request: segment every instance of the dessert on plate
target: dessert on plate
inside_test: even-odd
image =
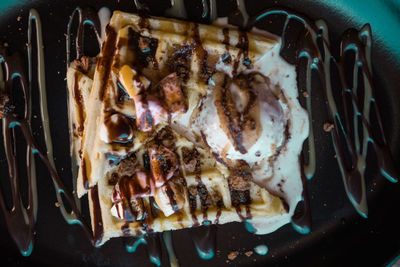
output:
[[[101,52],[97,58],[83,57],[70,65],[67,75],[69,94],[70,129],[73,138],[74,155],[79,166],[77,190],[79,198],[91,191],[88,196],[93,228],[99,216],[104,232],[102,243],[113,237],[181,229],[200,225],[219,224],[247,220],[260,235],[273,231],[290,221],[302,192],[299,157],[303,142],[308,134],[308,121],[306,113],[299,104],[295,68],[280,57],[280,38],[257,29],[247,33],[227,24],[205,25],[165,18],[140,16],[116,11],[112,16]],[[94,197],[98,199],[98,208],[94,206]]]

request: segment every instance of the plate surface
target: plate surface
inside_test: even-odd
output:
[[[287,266],[334,266],[346,264],[378,266],[386,263],[400,252],[400,228],[398,206],[400,202],[400,186],[387,181],[372,168],[366,169],[369,215],[367,219],[361,218],[354,209],[347,198],[333,148],[330,134],[323,131],[322,125],[328,119],[322,94],[313,96],[314,107],[319,110],[313,123],[316,142],[317,168],[314,178],[307,182],[311,204],[312,220],[312,232],[307,235],[298,234],[290,224],[271,234],[260,237],[247,232],[242,224],[234,223],[218,227],[216,253],[213,259],[205,261],[198,256],[192,242],[190,232],[197,229],[176,231],[172,233],[175,250],[181,266],[220,266],[225,264],[230,251],[239,251],[240,255],[228,265],[241,266],[264,266],[268,265]],[[368,0],[362,1],[259,1],[245,1],[248,13],[253,15],[269,7],[286,7],[301,13],[314,20],[323,18],[329,27],[333,53],[338,53],[340,36],[349,27],[359,28],[365,23],[371,23],[373,35],[373,67],[377,101],[383,120],[383,126],[397,166],[400,166],[400,74],[400,35],[397,31],[400,27],[400,2]],[[134,0],[86,1],[60,1],[3,1],[0,5],[0,43],[7,42],[10,48],[26,52],[28,15],[30,7],[36,8],[42,19],[47,83],[48,105],[57,169],[65,184],[71,187],[66,97],[65,66],[65,35],[69,17],[77,6],[91,6],[97,9],[105,5],[112,10],[135,11]],[[37,161],[39,205],[35,246],[32,255],[27,258],[21,257],[7,231],[3,215],[0,215],[0,246],[3,263],[13,266],[31,264],[66,266],[74,265],[85,266],[128,266],[152,266],[143,245],[133,254],[126,252],[123,239],[110,240],[101,248],[93,248],[80,227],[67,225],[55,204],[56,199],[53,185],[44,165]],[[218,15],[225,16],[234,9],[236,1],[217,1]],[[191,2],[188,14],[192,20],[201,21],[201,0]],[[265,256],[253,254],[250,258],[242,254],[260,244],[268,245],[269,251]],[[152,1],[149,5],[154,14],[161,15],[169,1]],[[0,161],[1,182],[3,189],[7,186],[4,182],[7,172],[7,167],[1,154]],[[87,52],[93,55],[97,53],[98,48],[89,42]],[[39,115],[36,92],[34,96],[33,114]],[[167,251],[163,247],[162,264],[168,265]],[[35,137],[43,144],[41,131],[34,131]],[[375,161],[372,156],[368,161]]]

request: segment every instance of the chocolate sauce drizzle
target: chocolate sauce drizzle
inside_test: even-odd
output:
[[[317,71],[323,86],[327,103],[328,114],[334,126],[332,137],[346,192],[351,202],[360,214],[366,218],[367,212],[364,174],[368,143],[372,145],[377,155],[379,167],[382,175],[392,182],[398,182],[397,172],[383,132],[382,123],[375,99],[375,90],[372,77],[371,52],[371,30],[368,24],[359,31],[352,29],[344,34],[341,44],[341,59],[350,50],[355,52],[355,62],[353,72],[353,82],[349,83],[345,78],[344,60],[336,60],[331,54],[327,28],[324,22],[318,21],[314,24],[304,17],[285,9],[270,9],[252,18],[247,17],[243,1],[237,0],[237,7],[243,18],[243,28],[249,28],[259,21],[271,15],[278,14],[285,15],[286,19],[281,39],[283,44],[289,20],[295,19],[303,23],[309,39],[299,52],[298,59],[307,58],[307,92],[311,95],[311,71]],[[5,89],[9,95],[16,77],[19,77],[25,100],[25,113],[21,119],[12,109],[3,117],[3,140],[6,151],[13,204],[13,210],[8,209],[1,191],[0,192],[0,203],[5,216],[9,232],[23,255],[28,255],[32,252],[37,210],[37,198],[34,156],[38,156],[46,166],[53,180],[62,214],[68,223],[82,225],[85,233],[95,246],[101,243],[103,229],[96,185],[90,192],[93,200],[94,214],[93,219],[94,233],[82,218],[79,201],[75,194],[70,194],[57,174],[52,154],[52,146],[48,120],[44,76],[43,54],[40,21],[37,11],[32,9],[29,18],[28,44],[29,82],[32,78],[31,33],[32,22],[36,23],[38,58],[41,66],[38,70],[42,112],[42,120],[47,151],[42,150],[35,142],[30,125],[31,117],[30,94],[31,84],[27,82],[23,59],[19,54],[8,55],[4,50],[0,51],[0,61],[6,68]],[[311,227],[310,211],[305,178],[311,178],[315,171],[315,152],[312,128],[310,128],[309,145],[310,149],[309,164],[305,166],[301,157],[304,209],[300,215],[293,216],[292,221],[295,228],[301,232],[307,232]],[[70,38],[72,23],[75,14],[79,15],[78,33],[76,39],[76,58],[83,56],[83,46],[84,24],[91,24],[101,45],[100,20],[92,10],[76,8],[68,24],[67,39],[67,67],[69,67],[71,46]],[[29,204],[26,209],[22,203],[19,190],[19,178],[16,153],[15,137],[17,127],[19,127],[27,144],[27,160],[26,164],[29,192]],[[208,226],[202,235],[193,234],[192,237],[200,256],[205,259],[213,258],[216,239],[216,226]],[[144,243],[149,246],[148,251],[153,262],[159,265],[161,260],[160,234],[152,234],[145,237],[139,237],[131,247],[133,252],[139,244]],[[350,100],[351,106],[345,106],[344,116],[340,116],[333,94],[330,68],[332,63],[339,71],[343,101]],[[206,1],[202,1],[204,10],[202,16],[207,17],[208,13],[211,21],[217,18],[216,1],[210,1],[210,7]],[[177,266],[177,261],[173,252],[170,232],[164,232],[163,236],[170,257],[171,265]],[[175,5],[168,12],[172,14],[186,15],[183,1],[174,0]],[[359,72],[362,76],[364,85],[364,98],[359,100],[357,90]],[[371,125],[371,107],[376,115],[378,137]],[[247,38],[245,34],[240,37],[240,48],[246,52]],[[345,150],[350,151],[352,165],[348,166],[345,161]],[[71,208],[70,214],[66,211],[61,198],[61,193]],[[306,100],[311,122],[311,97]],[[108,32],[109,38],[116,38],[116,33],[109,27]],[[224,30],[225,45],[229,39],[229,31]],[[103,50],[112,50],[115,45],[112,41],[109,48],[103,46]],[[359,121],[361,123],[362,139],[359,135]],[[322,40],[322,48],[317,45],[318,40]],[[247,65],[245,52],[243,52],[244,59],[243,63]],[[111,59],[99,64],[107,65]],[[341,134],[345,139],[345,143],[340,139]],[[74,176],[74,187],[76,187],[76,176]],[[208,56],[203,53],[203,61]],[[138,1],[134,1],[139,10]],[[0,68],[0,80],[3,75]],[[103,85],[108,86],[105,79]],[[111,66],[104,66],[106,70]],[[196,41],[201,47],[201,42]]]
[[[79,119],[77,131],[78,131],[78,135],[82,136],[83,134],[83,127],[84,121],[86,116],[83,109],[83,97],[79,89],[79,81],[81,77],[80,73],[79,72],[75,72],[73,96],[78,106],[77,113],[78,111],[78,117]]]
[[[334,125],[332,132],[332,138],[347,195],[357,212],[363,217],[367,217],[367,208],[364,175],[365,170],[368,144],[372,144],[378,159],[378,164],[381,174],[391,182],[398,182],[398,175],[383,130],[379,110],[375,101],[375,88],[373,84],[371,58],[372,33],[368,23],[359,31],[351,28],[343,34],[341,42],[341,53],[338,61],[331,55],[327,26],[322,20],[312,23],[306,18],[288,10],[280,9],[270,9],[256,16],[250,23],[254,23],[269,16],[278,14],[286,16],[282,37],[282,47],[285,47],[285,33],[290,20],[294,19],[302,22],[307,32],[305,36],[308,40],[298,53],[298,59],[307,58],[307,92],[311,97],[311,71],[317,71],[322,84],[327,104],[327,110],[331,121]],[[351,84],[345,79],[346,69],[344,58],[348,51],[354,51],[355,59]],[[332,81],[332,73],[331,69],[332,63],[338,71],[340,80],[340,88],[334,88]],[[363,99],[359,99],[357,92],[359,88],[358,81],[359,72],[361,74],[364,85]],[[376,120],[378,135],[374,135],[371,123],[371,107],[376,115]],[[333,96],[333,90],[341,90],[342,96],[342,103],[337,103]],[[349,168],[345,158],[345,151],[349,151],[351,163]],[[339,114],[337,105],[344,103],[344,115]],[[306,173],[309,179],[315,169],[315,161],[311,164],[311,173]],[[359,133],[359,121],[361,125],[363,134],[361,139]],[[309,96],[307,106],[310,112],[311,101]],[[309,213],[309,205],[305,205],[305,214]],[[348,98],[352,102],[350,106],[345,104]],[[322,41],[322,47],[318,46],[318,41]],[[339,137],[344,136],[344,143]],[[302,230],[306,225],[299,225]],[[363,110],[359,104],[363,102]],[[312,221],[308,219],[301,222]]]
[[[99,18],[97,14],[93,9],[89,8],[83,8],[77,7],[73,12],[69,21],[67,28],[66,44],[67,50],[67,69],[71,62],[70,57],[71,59],[71,31],[73,22],[76,15],[78,15],[78,26],[77,33],[75,39],[76,59],[80,59],[84,54],[84,25],[91,25],[96,35],[100,48],[102,43],[101,38],[101,26]]]
[[[5,94],[12,95],[11,91],[15,82],[15,78],[18,77],[20,82],[24,97],[24,115],[21,119],[11,108],[6,112],[2,121],[3,127],[3,139],[9,170],[9,176],[13,201],[13,207],[10,211],[5,204],[4,196],[1,194],[0,202],[10,234],[23,255],[28,256],[32,251],[33,247],[37,208],[37,199],[36,178],[34,160],[35,154],[44,163],[52,178],[56,190],[58,202],[61,204],[60,209],[66,220],[71,224],[81,224],[87,236],[92,240],[92,232],[82,217],[79,205],[76,201],[74,195],[69,193],[58,175],[55,166],[52,154],[52,144],[50,134],[47,110],[46,92],[44,84],[45,79],[44,74],[44,64],[43,45],[41,33],[41,24],[39,16],[36,10],[32,9],[29,14],[28,39],[29,83],[27,81],[27,76],[24,67],[26,65],[21,55],[17,53],[10,55],[4,50],[0,51],[2,62],[6,70],[5,85]],[[31,49],[32,45],[32,22],[35,23],[37,34],[36,39],[38,50],[38,79],[40,94],[40,102],[42,109],[41,114],[47,151],[44,151],[39,147],[34,139],[31,128],[31,109],[32,53]],[[16,128],[20,129],[26,142],[27,159],[26,163],[28,186],[28,208],[23,207],[19,189],[19,177],[18,170],[19,168],[16,155],[16,143],[11,141],[16,139]],[[61,193],[71,208],[71,213],[66,212]]]

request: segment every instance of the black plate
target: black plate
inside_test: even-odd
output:
[[[388,262],[400,253],[400,228],[398,206],[400,202],[400,188],[398,184],[392,184],[381,177],[373,169],[368,171],[367,180],[369,219],[364,219],[359,216],[347,199],[338,167],[330,135],[322,130],[322,125],[327,119],[326,110],[321,97],[314,100],[319,111],[313,123],[317,148],[317,170],[315,176],[308,184],[312,215],[312,232],[307,235],[298,234],[289,224],[267,236],[257,236],[247,232],[242,224],[234,223],[218,227],[216,256],[207,262],[198,256],[192,243],[189,229],[173,232],[175,250],[181,266],[220,266],[226,263],[228,252],[241,251],[240,255],[228,265],[241,266],[264,266],[268,265],[294,266],[381,265]],[[258,1],[247,1],[248,14],[253,15],[269,7],[287,7],[315,19],[324,18],[329,26],[333,49],[337,53],[341,33],[350,27],[360,28],[365,22],[371,24],[374,39],[373,48],[373,61],[374,81],[377,88],[377,102],[383,118],[384,127],[396,164],[400,165],[400,90],[400,45],[400,4],[394,0],[380,1],[375,0],[353,1]],[[97,9],[106,4],[111,10],[135,11],[133,0],[85,1],[3,1],[0,5],[0,40],[7,43],[12,49],[26,52],[28,12],[31,7],[36,8],[41,16],[44,35],[47,85],[50,117],[57,169],[67,185],[71,186],[67,119],[65,69],[65,35],[69,17],[76,6],[91,6]],[[134,254],[126,252],[122,238],[107,242],[102,248],[93,248],[79,226],[71,226],[66,223],[55,205],[56,198],[51,180],[43,165],[38,162],[38,179],[39,207],[35,246],[32,255],[27,258],[22,257],[9,236],[2,214],[0,221],[0,244],[2,259],[6,265],[38,264],[63,266],[76,265],[151,266],[144,248],[140,247]],[[267,255],[246,257],[243,253],[260,244],[266,244],[270,250]],[[218,9],[221,15],[227,15],[235,6],[235,1],[218,1]],[[155,14],[160,15],[170,1],[152,1],[149,5]],[[201,0],[195,2],[191,1],[189,15],[194,17],[201,13]],[[1,160],[2,181],[6,178],[7,171],[2,155]],[[163,247],[162,264],[168,265],[168,254]],[[34,114],[39,115],[36,95],[34,99]],[[95,54],[98,48],[88,46],[89,52]],[[37,130],[37,139],[42,140],[41,132]]]

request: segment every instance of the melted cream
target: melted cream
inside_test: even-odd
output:
[[[235,148],[227,134],[221,127],[221,123],[216,108],[212,90],[204,100],[199,115],[195,120],[195,128],[204,134],[207,142],[213,152],[218,154],[222,159],[233,160],[243,159],[252,167],[252,176],[256,183],[284,199],[290,208],[287,214],[272,217],[268,220],[255,218],[248,221],[254,226],[256,234],[266,234],[274,231],[283,225],[291,222],[291,218],[298,203],[302,198],[303,187],[301,177],[299,158],[303,142],[307,138],[309,131],[308,115],[298,102],[297,76],[295,66],[289,64],[279,55],[281,48],[281,41],[254,64],[254,69],[246,70],[245,73],[258,72],[269,78],[269,86],[260,86],[256,89],[260,106],[260,115],[262,126],[262,133],[255,144],[247,148],[247,153],[242,153]],[[279,108],[273,108],[274,104],[269,99],[274,96],[266,94],[271,90],[275,90],[281,88],[284,97],[279,100]],[[275,161],[271,165],[268,161],[275,153],[279,145],[284,145]],[[286,144],[283,143],[285,127],[282,121],[286,121],[290,136]],[[227,70],[230,74],[230,66],[219,70]],[[279,109],[285,118],[279,116]]]

